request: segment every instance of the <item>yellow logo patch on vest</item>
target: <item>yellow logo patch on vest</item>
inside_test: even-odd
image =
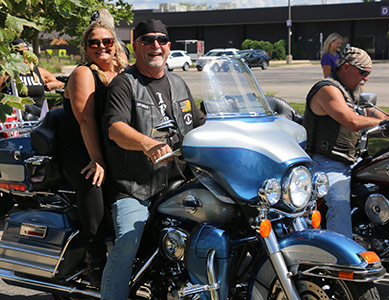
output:
[[[191,111],[191,104],[190,100],[183,100],[185,101],[181,101],[180,104],[179,102],[181,110],[183,113]]]

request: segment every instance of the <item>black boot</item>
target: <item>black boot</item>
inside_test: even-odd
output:
[[[101,283],[102,274],[103,272],[107,257],[107,250],[103,239],[95,237],[87,240],[87,248],[89,260],[89,274],[88,272],[89,281],[92,286],[99,287]]]

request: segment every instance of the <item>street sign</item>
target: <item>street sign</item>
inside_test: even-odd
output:
[[[382,6],[381,9],[381,16],[388,16],[389,14],[389,6]]]
[[[288,28],[292,27],[292,20],[286,20],[286,25]]]

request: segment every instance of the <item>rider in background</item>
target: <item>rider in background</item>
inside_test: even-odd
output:
[[[303,124],[307,131],[307,143],[306,150],[313,158],[313,172],[326,172],[329,179],[329,187],[328,194],[324,197],[328,210],[326,215],[327,223],[327,229],[343,234],[352,239],[350,201],[351,165],[355,163],[358,157],[359,130],[377,125],[383,122],[388,122],[385,115],[376,110],[368,109],[365,116],[357,114],[357,98],[361,85],[368,81],[372,66],[371,58],[364,50],[354,47],[348,47],[342,51],[339,63],[335,71],[326,79],[320,81],[314,85],[307,95]]]
[[[24,60],[30,69],[30,72],[25,74],[19,74],[20,79],[28,87],[28,94],[25,96],[31,97],[35,103],[30,105],[25,105],[25,110],[22,114],[23,120],[35,120],[39,119],[44,101],[44,95],[45,91],[50,91],[56,89],[60,89],[64,87],[64,83],[56,79],[54,75],[47,70],[32,63],[28,63],[28,61]],[[11,50],[20,54],[23,55],[23,51],[29,50],[28,45],[21,39],[16,39],[11,44]],[[11,87],[10,80],[5,74],[0,79],[0,86],[3,92],[7,94],[13,94]]]
[[[343,40],[342,36],[337,33],[331,33],[327,38],[324,43],[323,49],[321,57],[321,64],[323,72],[324,78],[326,78],[332,73],[336,70],[336,67],[339,61],[339,54],[341,45]]]
[[[82,64],[76,67],[69,77],[64,93],[63,107],[65,112],[65,116],[56,134],[58,138],[58,144],[54,158],[61,169],[66,179],[76,190],[76,200],[86,242],[90,266],[89,278],[91,285],[99,286],[106,259],[106,252],[105,239],[108,223],[104,220],[105,213],[102,186],[105,176],[105,161],[102,149],[102,127],[101,122],[107,86],[115,76],[121,72],[125,64],[120,57],[121,47],[117,41],[115,33],[111,27],[100,20],[91,23],[85,30],[81,42]]]

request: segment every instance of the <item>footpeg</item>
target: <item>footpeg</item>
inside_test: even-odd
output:
[[[212,285],[195,285],[188,287],[184,288],[178,292],[179,296],[182,297],[199,293],[207,291],[211,291],[219,289],[219,285],[220,284],[216,283]]]
[[[220,287],[219,284],[216,279],[215,268],[214,269],[216,252],[214,249],[210,250],[207,256],[207,271],[208,283],[210,284],[204,285],[195,285],[188,287],[182,289],[182,290],[178,291],[178,296],[183,297],[203,292],[210,292],[211,299],[213,300],[217,300],[219,299],[217,291]]]

